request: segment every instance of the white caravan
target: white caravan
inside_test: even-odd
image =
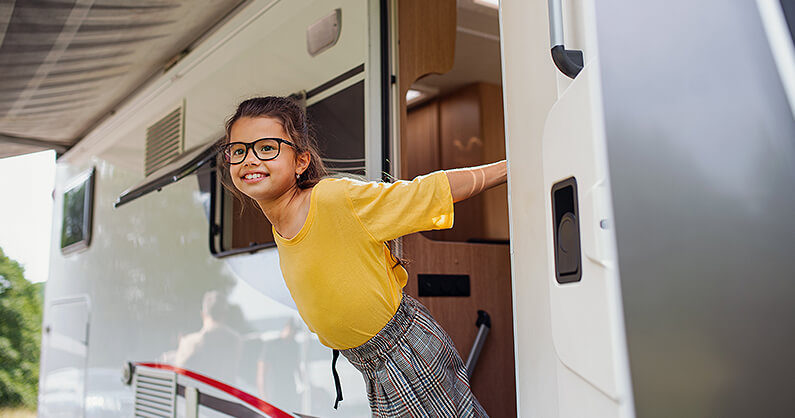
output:
[[[338,364],[345,399],[335,411],[330,353],[303,324],[283,283],[268,223],[256,210],[236,203],[216,180],[214,144],[223,137],[223,123],[241,100],[257,95],[295,95],[314,122],[322,151],[333,171],[362,175],[374,180],[411,177],[431,171],[509,159],[509,184],[456,206],[456,226],[451,230],[404,237],[397,251],[410,262],[407,291],[421,299],[450,334],[465,360],[473,352],[472,389],[492,417],[785,416],[792,412],[793,276],[789,254],[795,232],[790,215],[795,212],[795,137],[791,23],[791,8],[778,2],[566,0],[503,0],[498,9],[485,0],[251,0],[227,4],[197,25],[197,36],[168,40],[181,51],[154,75],[141,73],[124,100],[109,101],[75,135],[58,160],[50,276],[46,287],[39,401],[39,416],[253,416],[369,416],[366,391],[359,373],[343,360]],[[128,46],[117,39],[111,47],[95,32],[73,29],[104,23],[122,40],[126,29],[138,29],[136,42],[167,37],[156,23],[177,24],[214,3],[177,1],[74,3],[49,54],[78,58],[81,47],[111,56]],[[43,143],[22,136],[56,137],[30,108],[32,102],[53,110],[59,87],[44,75],[3,121],[1,141],[18,146]],[[138,20],[120,25],[123,6],[134,9]],[[94,108],[75,99],[67,108],[76,115]],[[131,57],[142,62],[157,52],[154,47]],[[7,126],[27,121],[31,125],[15,130]],[[111,66],[90,70],[110,75]]]

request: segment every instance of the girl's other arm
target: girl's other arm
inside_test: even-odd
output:
[[[494,186],[507,182],[507,173],[506,160],[494,163],[480,166],[450,170],[445,170],[450,185],[453,201],[458,202],[474,196],[483,191]]]

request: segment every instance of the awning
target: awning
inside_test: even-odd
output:
[[[163,0],[151,1],[129,0],[96,1],[90,0],[55,0],[44,1],[0,1],[0,158],[51,149],[62,153],[75,144],[100,121],[156,73],[161,73],[194,48],[193,43],[245,1],[241,0]]]
[[[119,196],[113,206],[118,207],[126,203],[130,202],[155,190],[158,190],[165,186],[176,182],[191,174],[195,173],[199,168],[215,159],[217,154],[219,143],[223,140],[217,140],[206,144],[195,147],[183,153],[173,161],[145,178],[142,182],[126,190]]]

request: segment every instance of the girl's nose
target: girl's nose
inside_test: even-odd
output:
[[[250,165],[252,164],[257,165],[261,162],[260,161],[256,156],[253,148],[251,148],[246,150],[246,154],[245,158],[243,162],[246,165]]]

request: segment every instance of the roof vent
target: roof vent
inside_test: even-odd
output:
[[[184,152],[184,101],[180,106],[170,112],[164,117],[149,127],[146,132],[145,169],[145,175],[147,176],[167,164],[175,157]]]
[[[136,417],[154,417],[171,418],[175,416],[175,408],[177,387],[176,374],[168,371],[148,369],[143,367],[136,368],[134,379],[134,385],[135,401],[134,405]]]

